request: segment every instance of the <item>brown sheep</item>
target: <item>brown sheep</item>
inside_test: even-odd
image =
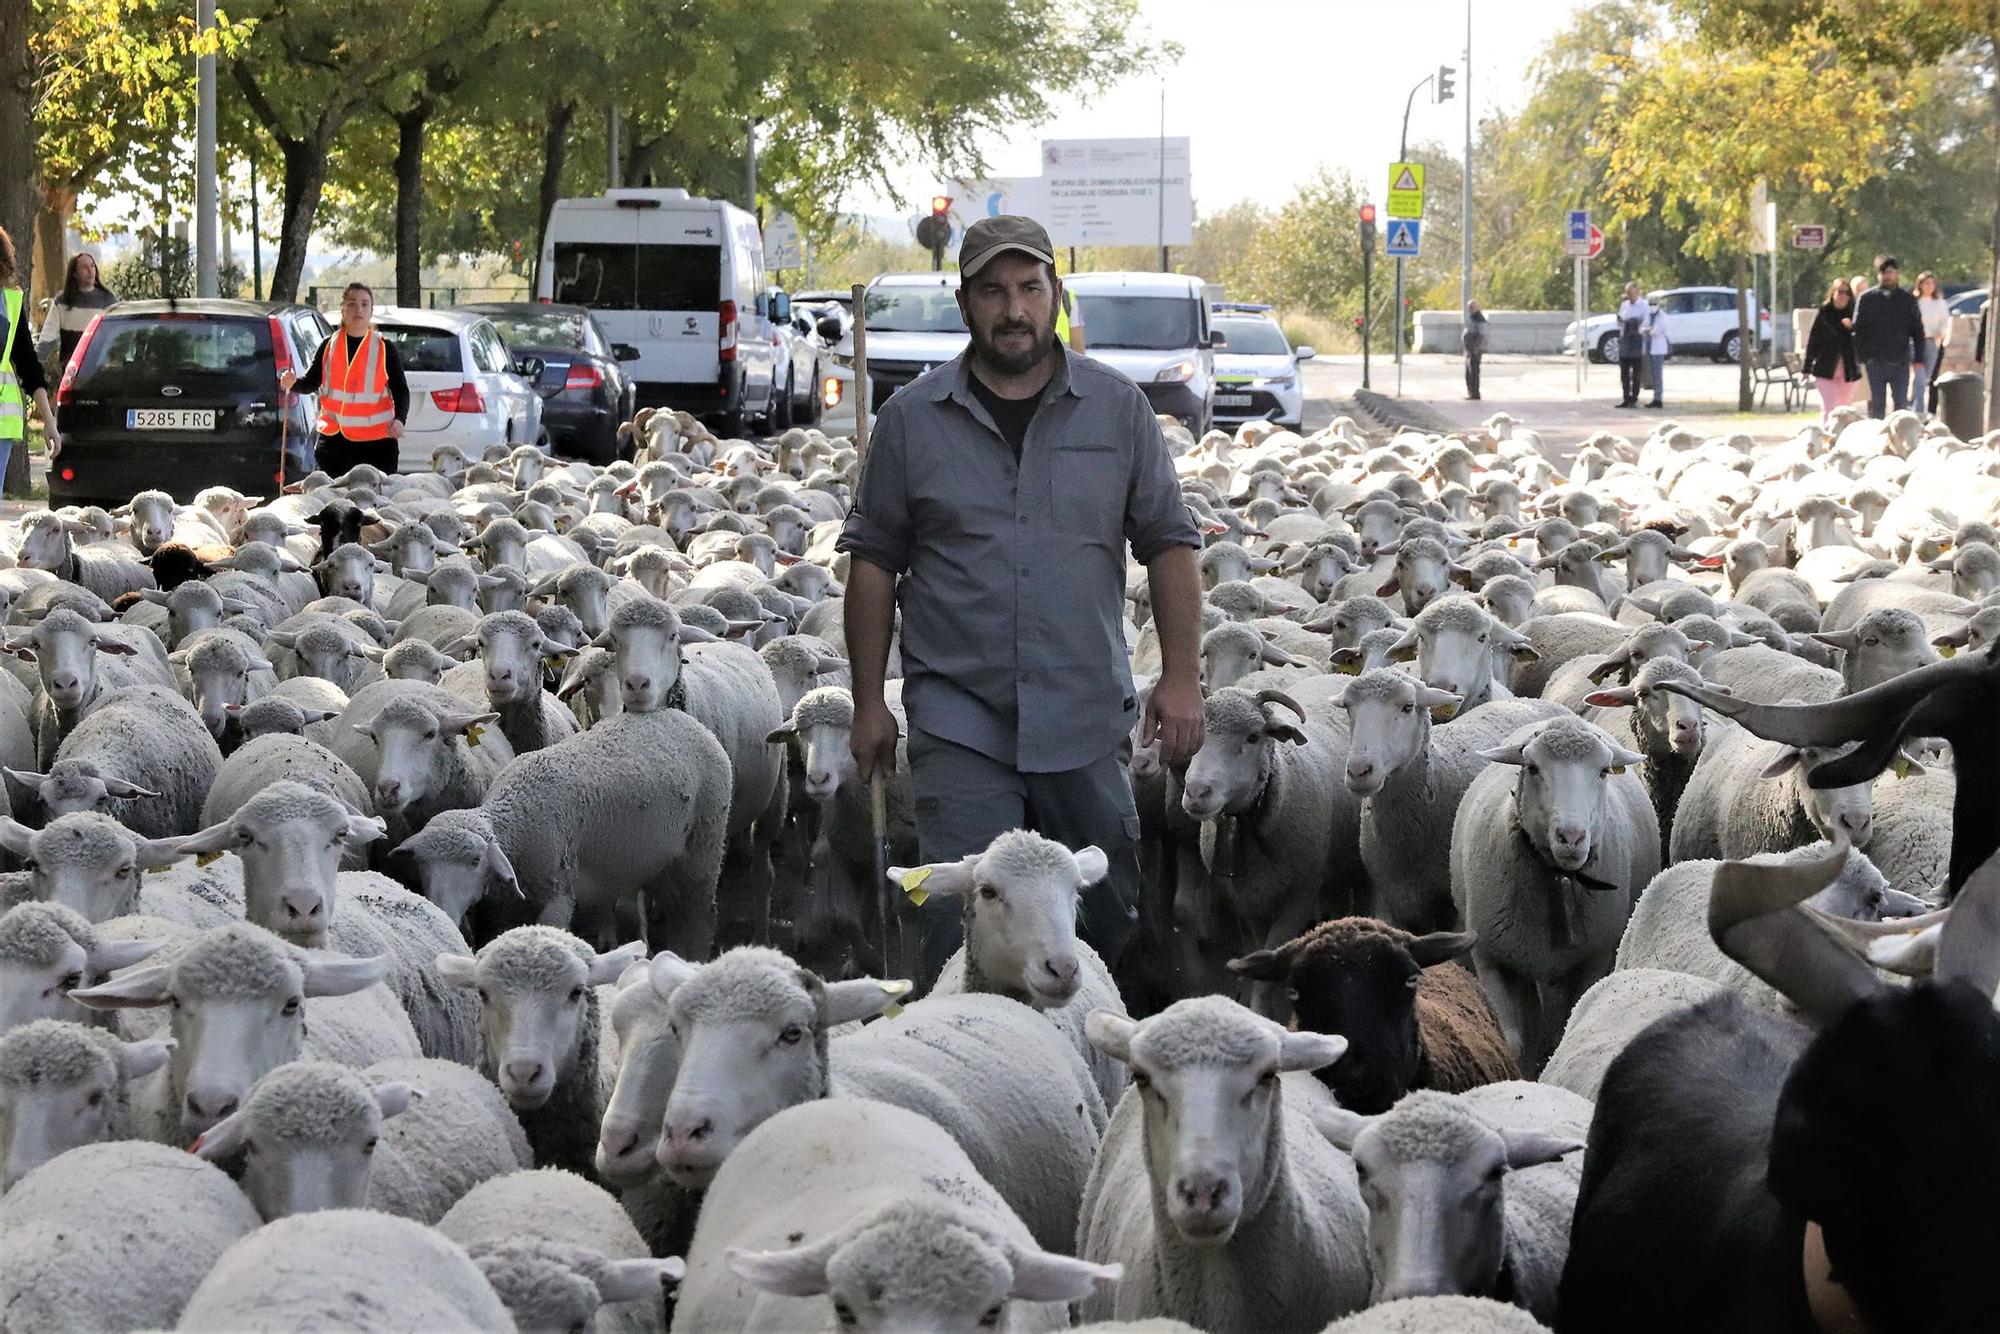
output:
[[[1438,932],[1419,937],[1371,917],[1350,917],[1329,921],[1274,949],[1257,951],[1228,963],[1231,970],[1248,979],[1286,983],[1297,1026],[1307,1031],[1342,1034],[1350,1043],[1342,1060],[1317,1072],[1345,1108],[1368,1116],[1385,1111],[1412,1088],[1458,1093],[1477,1086],[1521,1077],[1492,1007],[1472,974],[1456,962],[1476,942],[1473,933]]]
[[[192,579],[205,579],[214,573],[211,562],[227,559],[233,553],[234,547],[219,545],[193,547],[177,542],[162,543],[150,556],[141,559],[151,570],[160,590],[169,591]]]

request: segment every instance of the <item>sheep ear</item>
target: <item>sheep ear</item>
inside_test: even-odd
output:
[[[733,1247],[725,1251],[725,1261],[732,1272],[757,1288],[782,1296],[802,1297],[818,1295],[827,1291],[826,1256],[820,1247],[806,1247],[783,1251],[762,1252]]]
[[[842,1024],[874,1017],[896,1005],[912,991],[912,983],[902,979],[883,980],[864,977],[825,984],[827,1000],[825,1026],[830,1028]]]
[[[679,1256],[659,1258],[607,1260],[595,1269],[595,1281],[601,1300],[607,1303],[619,1303],[659,1297],[662,1280],[671,1279],[677,1282],[685,1276],[686,1264]]]
[[[1845,651],[1852,651],[1858,644],[1858,630],[1851,628],[1845,630],[1830,632],[1814,632],[1808,637],[1813,641]]]
[[[670,950],[662,950],[647,963],[646,982],[661,999],[669,998],[678,987],[695,976],[701,966],[689,962]]]
[[[177,1043],[172,1038],[156,1038],[122,1043],[117,1048],[116,1064],[120,1080],[129,1081],[149,1075],[165,1064]]]
[[[1298,745],[1308,744],[1309,738],[1298,728],[1288,723],[1272,722],[1266,725],[1264,734],[1271,739]]]
[[[1283,979],[1288,971],[1288,956],[1282,947],[1277,949],[1261,949],[1227,961],[1227,968],[1236,975],[1258,981],[1275,981]]]
[[[633,941],[609,951],[594,954],[587,967],[587,979],[591,985],[609,985],[615,982],[632,964],[645,961],[648,955],[644,941]]]
[[[1505,1146],[1507,1166],[1511,1170],[1519,1170],[1553,1162],[1568,1154],[1582,1150],[1585,1146],[1583,1141],[1574,1138],[1529,1131],[1500,1128],[1499,1132]]]
[[[1401,585],[1398,577],[1392,577],[1375,590],[1375,595],[1381,597],[1387,597],[1396,593]]]
[[[4,815],[0,815],[0,847],[17,858],[26,858],[34,831]],[[39,787],[39,781],[34,786]]]
[[[1303,1032],[1284,1031],[1280,1035],[1279,1069],[1286,1072],[1316,1070],[1333,1063],[1341,1057],[1348,1048],[1348,1040],[1342,1036]]]
[[[234,844],[237,833],[232,817],[201,831],[174,841],[179,855],[203,854],[222,851]]]
[[[151,956],[170,943],[171,937],[135,939],[115,939],[100,937],[98,945],[88,952],[88,967],[93,974],[109,974],[131,966]]]
[[[101,780],[108,795],[118,799],[147,798],[159,797],[159,793],[115,777],[106,777]]]
[[[1477,943],[1477,932],[1434,932],[1411,940],[1406,948],[1412,959],[1422,968],[1432,967],[1463,956]]]
[[[190,1152],[205,1161],[218,1162],[232,1158],[243,1148],[247,1137],[246,1113],[240,1110],[225,1117],[200,1135],[190,1147]]]
[[[266,645],[275,645],[282,649],[293,649],[296,644],[296,632],[288,630],[274,630],[266,636]]]
[[[1028,1302],[1079,1302],[1099,1288],[1123,1280],[1123,1264],[1098,1265],[1084,1260],[1037,1251],[1017,1251],[1012,1255],[1013,1279],[1009,1297]]]
[[[1761,772],[1761,778],[1777,778],[1791,771],[1800,763],[1801,753],[1794,747],[1783,747],[1778,754]]]
[[[155,964],[125,972],[98,986],[69,991],[69,998],[91,1009],[103,1010],[156,1007],[165,1004],[169,998],[170,968],[164,964]]]
[[[434,959],[439,973],[449,984],[467,990],[474,990],[478,986],[476,958],[466,955],[440,952]]]
[[[1482,758],[1494,763],[1518,765],[1526,763],[1525,744],[1509,742],[1500,746],[1475,752]]]
[[[951,896],[967,894],[974,888],[976,868],[981,854],[973,854],[957,861],[937,863],[910,868],[890,867],[887,872],[887,880],[912,896],[913,901],[920,905],[924,899],[918,896],[942,895]]]
[[[304,993],[307,997],[348,995],[380,981],[387,976],[393,959],[388,953],[359,959],[308,950],[302,965],[304,977]]]
[[[1410,662],[1418,656],[1419,646],[1417,632],[1413,623],[1387,650],[1387,655],[1390,659],[1401,662]]]
[[[1586,703],[1594,706],[1614,708],[1619,707],[1631,707],[1637,703],[1638,691],[1630,686],[1593,692],[1586,697]]]
[[[1415,703],[1422,708],[1428,709],[1461,704],[1462,697],[1452,692],[1420,684],[1415,689]]]
[[[495,723],[499,717],[498,712],[453,712],[441,714],[438,719],[441,733],[448,736],[467,734],[474,728]]]
[[[1260,648],[1260,660],[1268,665],[1283,666],[1296,666],[1305,665],[1299,660],[1272,643],[1266,642]]]
[[[1087,886],[1097,883],[1107,877],[1109,869],[1108,856],[1097,846],[1091,845],[1074,852],[1073,857],[1081,884]]]
[[[182,840],[177,838],[160,839],[137,839],[136,859],[141,868],[147,870],[161,869],[180,860],[188,854],[183,848]],[[141,794],[148,796],[157,795],[140,790]]]
[[[712,643],[719,642],[719,637],[699,627],[683,623],[677,629],[677,639],[683,645]],[[730,622],[732,634],[740,623],[746,628],[760,628],[762,623],[742,623]]]
[[[1643,764],[1646,758],[1642,753],[1632,751],[1614,743],[1612,747],[1612,764],[1615,771],[1620,771],[1631,766]]]
[[[1312,1116],[1313,1123],[1325,1139],[1344,1152],[1351,1153],[1361,1134],[1375,1121],[1376,1117],[1362,1114],[1336,1106],[1326,1106],[1314,1109]]]
[[[798,737],[798,730],[795,723],[789,720],[769,732],[766,737],[766,744],[784,744]],[[570,689],[570,683],[566,680],[563,689]],[[577,685],[582,684],[579,679]]]
[[[121,656],[132,656],[137,654],[137,648],[122,641],[103,634],[92,636],[92,644],[98,651]]]
[[[1086,1035],[1094,1048],[1104,1055],[1128,1065],[1131,1060],[1131,1045],[1139,1027],[1139,1022],[1111,1010],[1101,1009],[1092,1011],[1086,1019]]]
[[[145,589],[140,591],[140,596],[145,602],[155,605],[166,606],[169,602],[169,594],[156,589]]]
[[[348,818],[344,834],[349,840],[364,845],[386,837],[386,820],[381,817],[364,816],[354,812]]]

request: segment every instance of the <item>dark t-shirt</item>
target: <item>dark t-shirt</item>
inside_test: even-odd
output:
[[[1021,455],[1026,432],[1042,400],[1047,385],[1027,398],[1013,399],[1002,397],[982,382],[976,373],[971,373],[967,377],[975,395],[986,408],[1012,450],[1017,461]]]

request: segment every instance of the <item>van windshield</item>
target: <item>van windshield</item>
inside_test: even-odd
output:
[[[1199,338],[1198,304],[1189,297],[1088,295],[1077,294],[1075,298],[1081,314],[1089,349],[1118,348],[1153,350],[1177,350],[1194,348]]]
[[[725,297],[721,289],[722,251],[719,245],[637,244],[557,241],[554,248],[553,302],[610,311],[714,311]]]
[[[909,288],[884,288],[867,293],[865,309],[868,332],[937,333],[965,333],[966,329],[956,301],[955,289],[940,285],[935,287]]]

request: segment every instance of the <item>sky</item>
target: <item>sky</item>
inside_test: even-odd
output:
[[[1153,38],[1179,42],[1185,54],[1163,74],[1127,79],[1084,107],[1074,98],[1059,99],[1052,121],[982,145],[993,177],[1037,174],[1041,139],[1152,136],[1160,133],[1161,87],[1166,89],[1165,134],[1190,137],[1191,173],[1198,217],[1245,198],[1280,204],[1323,165],[1347,168],[1382,197],[1409,89],[1442,63],[1458,67],[1456,97],[1440,106],[1421,91],[1410,113],[1411,142],[1438,139],[1455,148],[1464,143],[1466,0],[1139,0],[1142,19]],[[1582,4],[1581,0],[1471,0],[1474,115],[1519,107],[1526,98],[1528,64]],[[914,166],[895,177],[912,217],[938,185],[932,172]],[[844,206],[853,211],[879,215],[899,212],[885,193],[873,189],[851,192]]]

